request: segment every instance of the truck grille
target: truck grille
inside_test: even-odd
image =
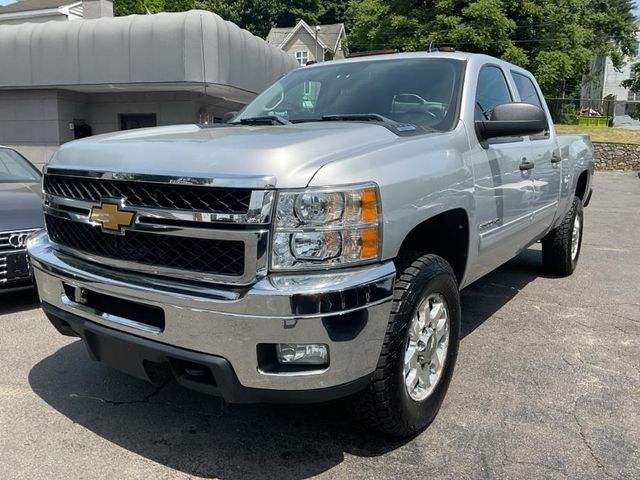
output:
[[[214,274],[239,276],[244,273],[245,258],[244,241],[210,239],[158,234],[129,230],[122,236],[103,233],[99,227],[67,220],[47,214],[45,218],[48,234],[53,241],[69,248],[100,256],[154,266]]]
[[[43,190],[49,194],[73,199],[98,202],[104,198],[122,198],[127,206],[226,213],[244,213],[248,211],[252,191],[245,189],[216,188],[201,186],[144,182],[135,182],[75,177],[51,174],[47,174],[44,178]]]

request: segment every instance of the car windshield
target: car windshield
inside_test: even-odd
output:
[[[16,152],[12,150],[4,148],[0,148],[0,183],[21,182],[36,182],[40,181],[40,176],[36,169],[29,164],[23,157]]]
[[[457,121],[458,89],[465,62],[453,59],[433,58],[404,58],[384,60],[355,60],[313,67],[304,67],[293,71],[269,87],[252,101],[233,119],[232,123],[267,117],[297,123],[307,121],[319,121],[328,116],[345,116],[337,119],[355,119],[354,115],[374,114],[401,123],[409,123],[430,129],[451,130]],[[374,115],[367,120],[377,120]],[[323,120],[336,120],[336,117]]]

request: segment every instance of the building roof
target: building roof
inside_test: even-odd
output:
[[[0,14],[46,9],[52,9],[77,3],[77,0],[25,0],[21,0],[14,3],[0,7]]]
[[[245,102],[285,73],[298,66],[296,60],[263,40],[210,12],[192,10],[187,12],[138,15],[67,22],[28,23],[17,25],[0,25],[0,89],[27,88],[57,88],[88,92],[150,90],[198,90],[213,96],[223,96],[234,101]]]
[[[277,27],[271,29],[266,39],[270,43],[281,48],[292,38],[295,33],[301,29],[307,30],[309,34],[315,37],[316,28],[320,27],[318,34],[318,38],[319,42],[323,47],[335,52],[339,44],[339,42],[345,31],[343,23],[319,25],[309,26],[304,20],[300,20],[294,27]]]

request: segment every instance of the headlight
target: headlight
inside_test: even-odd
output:
[[[378,188],[374,185],[369,184],[361,186],[338,189],[324,189],[300,191],[281,191],[278,195],[272,244],[271,266],[273,270],[321,268],[366,262],[378,259],[380,254],[380,206]]]

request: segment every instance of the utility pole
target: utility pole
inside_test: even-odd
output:
[[[318,62],[319,62],[318,52],[318,48],[319,44],[318,35],[320,30],[320,26],[316,26],[315,29],[315,61]],[[324,62],[324,57],[323,60]]]

